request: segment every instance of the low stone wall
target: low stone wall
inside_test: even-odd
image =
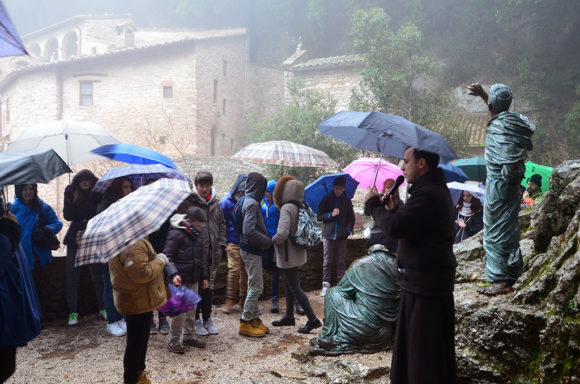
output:
[[[37,290],[43,313],[43,320],[52,321],[60,319],[65,320],[68,314],[68,310],[66,302],[66,278],[65,265],[66,257],[56,257],[51,264],[42,269],[43,274],[42,285],[37,287]],[[322,265],[323,259],[322,244],[308,249],[308,262],[300,268],[301,285],[304,291],[320,290],[322,283]],[[80,316],[90,313],[96,313],[98,309],[95,292],[87,265],[80,268],[79,280],[79,296],[78,307]],[[347,256],[346,265],[348,266],[355,260],[367,254],[366,239],[359,237],[353,237],[347,241]],[[214,304],[220,304],[224,302],[227,276],[227,261],[223,260],[219,267],[215,291]],[[264,292],[262,298],[271,298],[271,281],[270,272],[264,270]],[[281,290],[280,295],[284,296],[284,288],[281,280]]]

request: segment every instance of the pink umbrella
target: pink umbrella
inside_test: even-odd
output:
[[[403,175],[403,172],[400,168],[384,159],[376,158],[360,158],[350,163],[345,169],[344,167],[343,172],[350,174],[353,178],[359,182],[359,187],[364,189],[372,187],[376,172],[380,161],[380,166],[376,181],[377,188],[381,193],[382,186],[385,180],[390,178],[391,179],[396,180],[398,176]]]

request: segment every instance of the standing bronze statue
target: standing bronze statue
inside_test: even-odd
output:
[[[512,92],[509,87],[503,84],[495,84],[491,86],[489,96],[483,89],[481,85],[476,83],[469,86],[470,95],[481,97],[487,104],[492,118],[488,123],[485,145],[485,155],[487,174],[484,213],[484,248],[486,255],[486,279],[492,285],[477,292],[491,296],[510,292],[513,284],[523,272],[523,262],[519,245],[520,235],[518,216],[520,210],[521,196],[520,184],[524,176],[525,170],[524,163],[527,159],[527,152],[532,149],[532,137],[535,127],[523,114],[508,111],[512,100]]]

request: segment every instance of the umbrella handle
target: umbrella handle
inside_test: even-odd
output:
[[[378,166],[377,167],[373,181],[372,187],[371,190],[375,189],[376,183],[376,182],[380,168],[382,160],[382,152],[381,154]]]

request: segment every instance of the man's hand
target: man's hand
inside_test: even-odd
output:
[[[173,278],[172,282],[174,286],[180,286],[182,284],[182,280],[180,276],[179,275],[175,275]]]
[[[332,211],[331,216],[334,217],[335,217],[339,215],[340,214],[340,210],[337,208],[336,208]]]
[[[474,83],[468,86],[469,93],[467,94],[474,96],[478,96],[482,98],[486,103],[487,105],[488,99],[488,95],[484,90],[480,83]]]
[[[388,202],[386,203],[385,208],[385,209],[390,210],[394,210],[398,205],[398,200],[394,194],[392,195],[391,195]]]
[[[207,289],[209,287],[209,283],[208,280],[203,280],[202,283],[201,288],[203,289]]]
[[[376,187],[371,190],[367,191],[367,192],[364,197],[363,201],[366,205],[366,202],[370,199],[374,197],[378,197],[379,195],[377,190]]]

